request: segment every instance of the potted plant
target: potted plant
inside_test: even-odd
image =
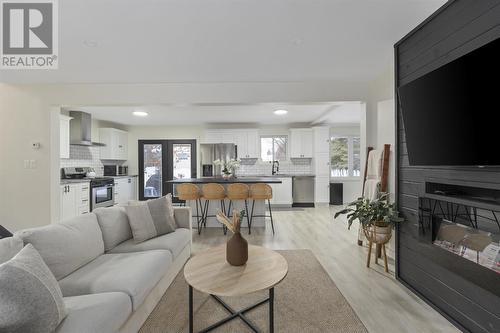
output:
[[[369,260],[372,244],[382,245],[382,249],[384,253],[386,271],[388,271],[387,264],[387,259],[385,253],[385,244],[391,239],[392,233],[392,225],[405,220],[399,216],[399,212],[395,209],[395,204],[388,202],[388,193],[383,193],[379,198],[372,200],[360,198],[351,203],[344,209],[336,213],[334,219],[341,215],[347,215],[349,229],[354,221],[357,220],[361,223],[362,229],[369,242],[369,250],[367,266],[369,266]]]
[[[240,167],[240,163],[238,160],[234,159],[230,159],[229,161],[217,159],[217,160],[213,161],[213,164],[217,166],[221,166],[222,170],[221,172],[224,179],[228,179],[235,174],[235,171]]]

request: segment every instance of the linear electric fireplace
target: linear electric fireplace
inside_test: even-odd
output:
[[[442,183],[427,181],[425,185],[425,193],[419,197],[419,238],[424,242],[431,245],[430,249],[434,249],[434,258],[437,263],[444,263],[446,268],[468,280],[475,283],[500,296],[500,291],[498,287],[500,279],[500,189],[488,188],[488,184],[484,184],[485,188],[460,185],[452,182]]]

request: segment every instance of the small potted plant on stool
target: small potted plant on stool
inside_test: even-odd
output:
[[[346,208],[336,213],[333,218],[347,214],[348,224],[348,229],[356,219],[361,223],[363,231],[369,243],[369,249],[367,261],[367,267],[369,267],[372,248],[373,243],[381,246],[384,257],[385,271],[388,272],[388,267],[385,243],[386,245],[392,237],[392,225],[405,220],[399,216],[399,212],[395,209],[395,204],[388,202],[388,193],[382,193],[379,198],[372,200],[363,198],[359,198],[355,201],[350,203]]]

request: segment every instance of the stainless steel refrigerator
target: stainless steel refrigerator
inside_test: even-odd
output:
[[[200,146],[201,154],[201,168],[203,177],[221,176],[222,170],[222,166],[215,166],[212,162],[218,159],[224,161],[228,161],[231,159],[237,159],[237,146],[234,144],[229,144],[221,143],[219,144],[201,144]]]

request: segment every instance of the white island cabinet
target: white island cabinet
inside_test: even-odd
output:
[[[273,198],[269,201],[271,201],[271,205],[291,207],[293,203],[292,188],[292,177],[285,177],[283,178],[278,178],[283,182],[279,184],[269,184],[273,191]]]

